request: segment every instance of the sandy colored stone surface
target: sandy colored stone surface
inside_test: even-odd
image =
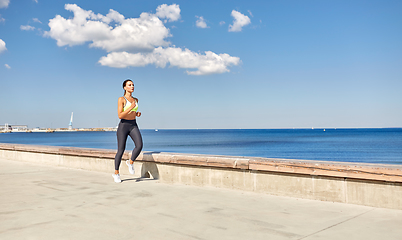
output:
[[[113,182],[111,174],[24,163],[0,159],[0,239],[99,239],[254,239],[304,239],[308,240],[319,239],[402,239],[402,211],[345,204],[273,196],[243,191],[191,186],[162,184],[155,180],[138,178],[128,175],[122,175],[123,182],[119,184]],[[123,161],[121,167],[126,167]]]
[[[192,166],[205,167],[214,167],[230,169],[246,169],[254,171],[277,172],[283,173],[300,174],[315,176],[324,176],[354,179],[358,179],[382,181],[394,183],[402,183],[402,165],[376,164],[344,162],[320,161],[269,158],[247,157],[220,156],[197,154],[169,153],[163,152],[143,152],[138,156],[137,161],[160,163],[167,163]],[[26,152],[61,155],[87,157],[113,160],[117,150],[68,147],[63,147],[36,145],[12,144],[0,143],[0,150],[14,150],[20,152]],[[123,159],[128,159],[131,152],[127,150],[123,155]]]

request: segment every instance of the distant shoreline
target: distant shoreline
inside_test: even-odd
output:
[[[116,128],[111,127],[107,128],[80,128],[76,129],[60,128],[53,129],[51,128],[44,128],[26,129],[22,129],[0,130],[0,133],[27,133],[44,132],[48,133],[57,132],[91,132],[110,131],[115,131],[118,129]]]
[[[348,130],[359,129],[363,130],[368,129],[402,129],[402,127],[394,127],[372,128],[357,128],[349,127],[351,128],[346,127],[342,128],[323,128],[320,127],[316,128],[145,128],[140,130],[160,131],[159,130],[165,131],[166,130],[319,130],[323,131],[330,130]],[[113,131],[117,131],[117,127],[107,127],[103,128],[77,128],[73,129],[63,128],[42,128],[26,129],[20,130],[22,129],[16,129],[8,130],[0,129],[0,133],[18,133],[25,132],[27,133],[44,132],[50,133],[55,132],[94,132]]]

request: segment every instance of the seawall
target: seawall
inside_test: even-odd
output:
[[[142,152],[135,163],[136,176],[156,178],[161,182],[234,189],[275,195],[362,205],[384,208],[402,209],[402,165],[394,165],[366,164],[361,163],[295,160],[265,158],[220,156],[157,152]],[[115,150],[27,145],[0,143],[0,158],[10,160],[36,163],[95,171],[108,172],[113,173]],[[122,174],[129,174],[123,161],[120,169]],[[124,154],[123,159],[129,159],[129,151]]]

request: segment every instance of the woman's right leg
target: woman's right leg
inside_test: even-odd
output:
[[[115,158],[115,174],[118,174],[119,168],[121,161],[123,155],[125,150],[127,137],[129,133],[130,127],[128,124],[123,124],[125,123],[120,122],[118,127],[116,135],[117,135],[117,141],[118,147],[117,152]]]

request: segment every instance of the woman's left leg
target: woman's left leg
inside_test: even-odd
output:
[[[133,141],[134,141],[135,147],[132,152],[131,160],[133,161],[137,158],[141,151],[143,147],[143,143],[141,134],[139,130],[138,126],[134,126],[132,130],[131,130],[129,134]]]

